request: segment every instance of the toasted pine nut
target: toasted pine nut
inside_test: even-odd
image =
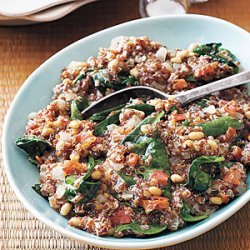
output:
[[[82,223],[82,218],[80,217],[73,217],[68,221],[70,222],[68,222],[70,226],[79,227],[81,227]]]
[[[80,156],[79,154],[71,153],[70,158],[70,160],[74,161],[79,162]]]
[[[136,78],[140,77],[139,76],[139,72],[137,68],[134,68],[130,70],[130,74]]]
[[[202,132],[190,132],[188,135],[189,139],[194,140],[199,140],[203,138],[204,138],[204,133]]]
[[[148,190],[152,195],[157,196],[161,196],[162,192],[163,191],[159,188],[155,186],[153,186],[148,189]]]
[[[151,196],[151,194],[148,190],[144,190],[143,193],[144,196],[149,197]]]
[[[95,180],[99,180],[100,179],[102,175],[100,171],[96,170],[94,170],[91,175],[91,178]]]
[[[80,124],[79,121],[75,120],[74,120],[70,122],[68,126],[71,128],[75,129],[79,128]]]
[[[173,57],[173,59],[172,57],[170,61],[173,63],[179,64],[182,63],[182,59],[179,57]]]
[[[250,119],[250,111],[246,111],[248,112],[245,112],[245,115],[247,119]]]
[[[69,203],[66,203],[61,207],[60,212],[63,216],[66,216],[70,211],[72,207],[73,206]]]
[[[212,140],[207,140],[208,145],[214,150],[217,150],[218,149],[218,145],[216,141]]]
[[[51,128],[45,128],[47,127],[43,128],[41,135],[44,136],[48,136],[54,133],[54,130]]]
[[[219,197],[213,197],[209,198],[209,199],[212,204],[218,205],[222,204],[222,199]]]
[[[171,177],[170,176],[172,182],[175,183],[179,183],[183,182],[184,178],[181,176],[177,174],[172,174]]]

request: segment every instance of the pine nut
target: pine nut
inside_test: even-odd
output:
[[[246,111],[248,112],[245,112],[245,115],[247,119],[250,119],[250,111]]]
[[[139,72],[137,68],[134,68],[130,70],[130,74],[136,78],[140,77],[139,76]]]
[[[144,190],[143,193],[144,196],[149,197],[151,196],[151,194],[148,190]]]
[[[48,136],[54,133],[54,130],[51,128],[43,128],[41,135],[46,137],[47,136]]]
[[[79,162],[80,156],[79,154],[71,153],[70,158],[70,160],[74,161]]]
[[[184,147],[189,146],[187,147],[192,147],[194,144],[194,142],[190,140],[186,140],[183,144]]]
[[[102,175],[100,171],[96,170],[92,172],[91,177],[91,178],[95,180],[99,180],[100,179]]]
[[[161,196],[162,192],[163,191],[159,188],[155,186],[153,186],[148,189],[148,190],[152,195],[157,196]]]
[[[177,174],[172,174],[171,177],[170,176],[172,182],[175,183],[179,183],[183,182],[184,178],[181,176]]]
[[[179,51],[176,53],[176,57],[180,57],[182,59],[188,56],[189,52],[188,50],[181,50],[183,51]]]
[[[189,139],[194,140],[199,140],[203,138],[204,138],[204,133],[202,132],[190,132],[188,135]]]
[[[66,216],[70,211],[72,207],[73,206],[69,203],[66,203],[61,207],[60,211],[61,215]]]
[[[217,150],[218,149],[218,145],[216,141],[212,140],[207,140],[208,145],[214,150]]]
[[[82,218],[80,217],[73,217],[68,221],[70,222],[68,222],[70,226],[79,227],[81,227],[82,223]]]
[[[210,198],[209,199],[212,204],[218,205],[221,205],[222,203],[222,199],[219,197],[212,197]]]
[[[173,59],[172,57],[170,61],[173,63],[179,64],[182,63],[182,59],[179,57],[173,57]]]
[[[75,120],[74,120],[70,122],[68,126],[71,128],[75,129],[79,128],[80,124],[79,121]]]

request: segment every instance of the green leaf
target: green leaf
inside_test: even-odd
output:
[[[80,203],[84,203],[87,202],[95,197],[99,189],[101,182],[97,181],[98,182],[83,181],[80,186],[77,190],[79,192],[84,196],[83,200],[80,201]]]
[[[194,216],[190,214],[191,212],[191,208],[183,199],[182,203],[183,203],[182,207],[180,211],[180,215],[184,221],[189,222],[194,222],[206,219],[210,216],[206,214],[203,215],[195,216]]]
[[[209,44],[205,44],[201,45],[193,50],[193,52],[200,56],[203,55],[214,55],[218,53],[219,49],[220,46],[221,48],[222,43],[207,43]]]
[[[157,234],[165,230],[166,229],[166,225],[157,225],[151,224],[153,225],[148,225],[148,228],[145,228],[145,226],[143,226],[137,223],[132,223],[128,224],[118,225],[119,226],[115,227],[115,233],[121,232],[132,233],[138,235],[152,235]]]
[[[163,111],[158,114],[153,114],[147,117],[142,121],[123,139],[122,144],[126,144],[124,143],[129,142],[135,143],[139,138],[141,133],[141,126],[147,124],[154,124],[160,121],[160,120],[165,114],[165,112]]]
[[[111,124],[115,124],[119,123],[119,116],[121,112],[121,110],[116,110],[114,114],[107,117],[102,121],[94,127],[94,135],[97,136],[101,136],[104,132],[105,131],[107,130],[107,126]]]
[[[219,52],[224,51],[226,51],[227,55],[234,60],[236,60],[236,56],[229,50],[224,48],[219,48]]]
[[[188,181],[185,185],[192,187],[195,190],[200,191],[204,191],[208,189],[211,184],[211,176],[200,168],[201,165],[204,164],[215,163],[219,163],[225,161],[225,159],[224,157],[212,156],[202,156],[197,158],[192,162],[188,172]]]
[[[188,120],[186,120],[182,122],[183,127],[184,126],[188,126],[186,127],[190,126],[190,121]]]
[[[142,155],[145,155],[146,150],[148,146],[153,140],[154,139],[146,136],[140,136],[136,142],[131,150],[131,152]]]
[[[134,109],[136,110],[143,111],[145,114],[147,116],[154,112],[155,112],[155,106],[148,104],[136,104],[134,105],[126,105],[125,109],[126,108]]]
[[[85,172],[84,176],[81,177],[81,182],[78,189],[80,188],[82,182],[83,182],[90,177],[90,176],[93,171],[95,166],[95,162],[94,158],[90,155],[88,157],[88,163],[87,165],[88,169],[86,173]]]
[[[193,82],[197,83],[198,82],[192,74],[190,75],[188,75],[186,79],[187,82]]]
[[[112,111],[115,111],[120,110],[125,107],[126,104],[121,104],[123,105],[116,106],[112,108],[105,110],[99,113],[97,113],[91,116],[89,119],[93,121],[101,121],[105,119]]]
[[[149,169],[145,166],[140,166],[139,168],[135,170],[135,172],[138,176],[139,175],[143,176],[143,179],[148,180],[150,175],[151,175],[154,170],[155,169]]]
[[[129,176],[122,172],[123,171],[118,171],[119,176],[124,180],[128,187],[136,184],[136,182],[132,176]]]
[[[82,120],[82,116],[81,113],[84,109],[88,107],[89,105],[87,98],[83,97],[80,98],[75,100],[74,99],[71,103],[71,120],[77,120],[75,119]]]
[[[162,169],[166,171],[167,172],[169,172],[170,168],[170,165],[167,153],[165,147],[159,134],[157,133],[156,137],[155,138],[149,145],[145,153],[145,158],[147,159],[150,155],[152,158],[152,160],[149,166],[151,168],[158,169]]]
[[[75,84],[80,80],[81,80],[85,77],[85,73],[81,73],[74,79],[73,84]]]
[[[210,44],[205,44],[198,47],[193,50],[193,52],[200,56],[203,55],[207,55],[211,57],[214,60],[218,61],[218,62],[226,64],[232,67],[233,67],[235,75],[239,70],[238,66],[232,61],[235,59],[235,56],[229,51],[231,55],[232,60],[226,58],[221,56],[219,52],[223,49],[220,48],[222,44],[220,43],[208,43]],[[224,48],[223,50],[225,50]]]
[[[32,189],[37,193],[42,196],[41,191],[41,184],[36,184],[32,186]]]
[[[196,104],[203,108],[207,107],[207,104],[208,100],[207,99],[203,99],[199,101],[196,103]]]
[[[203,123],[198,125],[199,126],[201,126],[206,136],[217,136],[222,135],[226,133],[229,127],[231,127],[237,129],[241,126],[242,123],[240,121],[236,120],[229,116],[224,116],[219,118],[218,118],[210,122]]]
[[[16,146],[17,146],[23,150],[33,159],[36,157],[34,156],[40,156],[44,154],[44,152],[49,150],[52,148],[50,144],[45,140],[39,139],[41,138],[28,136],[27,137],[23,137],[18,139],[16,142]]]
[[[179,111],[178,107],[175,105],[174,105],[169,109],[168,114],[170,114],[174,111]]]

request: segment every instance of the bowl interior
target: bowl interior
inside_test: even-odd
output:
[[[36,168],[28,162],[25,154],[15,147],[15,140],[23,134],[28,114],[44,107],[51,101],[53,87],[60,81],[60,75],[61,69],[72,61],[84,60],[93,55],[97,54],[99,47],[108,47],[112,38],[123,35],[128,36],[147,36],[151,39],[161,42],[171,49],[178,48],[187,48],[190,43],[222,42],[223,46],[231,50],[237,57],[241,63],[244,69],[250,69],[250,52],[249,48],[250,40],[250,35],[246,32],[235,26],[224,21],[217,19],[203,16],[189,15],[184,16],[178,16],[150,18],[134,21],[111,28],[85,38],[69,46],[52,57],[36,70],[27,80],[15,98],[12,104],[5,122],[3,141],[3,150],[6,170],[11,184],[17,195],[28,209],[40,219],[62,233],[75,238],[81,240],[97,245],[116,248],[149,248],[170,245],[192,238],[208,230],[222,222],[246,203],[250,198],[250,174],[248,174],[248,191],[243,195],[232,202],[228,205],[220,209],[207,220],[194,224],[188,226],[175,232],[167,232],[159,236],[145,239],[129,238],[118,239],[107,237],[101,238],[68,226],[65,218],[61,216],[50,207],[47,201],[35,193],[30,187],[38,182],[38,172]]]

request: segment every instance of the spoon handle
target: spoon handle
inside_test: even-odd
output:
[[[201,97],[205,96],[214,92],[230,88],[236,86],[245,84],[250,82],[250,71],[245,71],[235,75],[213,82],[191,90],[175,95],[174,96],[182,105],[192,101]]]

